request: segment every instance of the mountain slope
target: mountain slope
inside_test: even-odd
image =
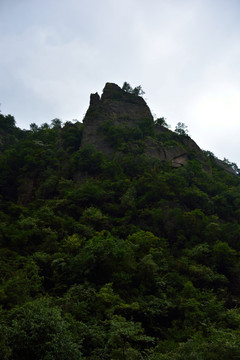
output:
[[[190,153],[194,153],[206,168],[207,160],[196,143],[185,134],[182,136],[178,136],[163,126],[154,121],[149,109],[142,97],[127,92],[123,90],[115,84],[107,83],[100,98],[98,94],[92,94],[90,100],[90,105],[83,122],[84,124],[81,148],[89,144],[106,154],[112,154],[116,150],[120,151],[128,148],[132,142],[129,152],[140,152],[144,153],[148,156],[152,156],[164,161],[172,161],[173,166],[177,167],[185,164],[189,157]],[[127,142],[128,146],[122,147]]]
[[[0,125],[5,141],[1,141],[0,164],[0,282],[0,358],[6,360],[25,359],[84,359],[88,360],[105,359],[195,360],[232,359],[240,357],[240,241],[240,180],[230,164],[221,162],[210,152],[204,152],[184,133],[178,134],[161,125],[161,121],[153,121],[150,111],[142,98],[124,91],[114,84],[107,84],[101,97],[93,95],[83,124],[67,122],[63,124],[57,119],[40,127],[32,124],[29,131],[17,129],[12,117],[2,115]]]

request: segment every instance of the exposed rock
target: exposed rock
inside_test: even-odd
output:
[[[100,97],[98,93],[94,93],[96,94],[91,94],[90,97],[90,106],[92,107],[96,107],[98,106],[100,101]]]
[[[109,154],[113,152],[112,148],[105,139],[101,131],[101,126],[105,120],[113,120],[115,126],[124,126],[133,127],[138,122],[145,119],[151,119],[153,122],[153,118],[149,108],[143,98],[123,91],[118,85],[111,83],[106,83],[101,99],[98,94],[91,94],[90,99],[90,105],[83,121],[84,125],[81,147],[85,147],[87,145],[92,145],[98,150],[100,150],[104,153]]]
[[[107,120],[110,120],[114,126],[121,127],[133,128],[138,125],[141,121],[148,120],[154,124],[153,118],[149,108],[143,98],[124,91],[117,85],[113,83],[107,83],[104,88],[101,98],[97,93],[90,95],[90,105],[83,121],[84,126],[81,148],[90,145],[106,154],[114,154],[114,150],[107,140],[102,130],[103,123]],[[156,124],[154,126],[154,132],[157,136],[159,141],[152,137],[146,137],[145,142],[145,148],[144,153],[150,157],[155,157],[163,161],[172,162],[173,167],[184,166],[189,159],[189,153],[194,153],[201,162],[203,167],[206,171],[210,170],[205,156],[196,143],[188,136],[181,136],[174,133],[170,130],[163,126]],[[166,138],[170,138],[177,145],[165,146],[161,139],[161,135]],[[128,149],[134,148],[134,143]]]
[[[145,150],[145,154],[150,157],[155,157],[163,161],[167,160],[166,159],[166,156],[165,151],[160,142],[157,142],[155,139],[148,137],[145,142],[145,146],[146,146]]]
[[[169,148],[165,148],[165,147],[161,145],[161,143],[154,141],[155,140],[150,138],[146,140],[146,147],[145,154],[149,156],[150,157],[155,157],[163,161],[171,161],[173,167],[179,167],[185,165],[189,158],[187,152],[181,146],[177,146]]]
[[[165,160],[168,161],[172,161],[173,166],[176,167],[182,166],[185,165],[188,159],[188,155],[186,151],[180,147],[174,146],[176,147],[165,149],[165,156],[166,156]]]
[[[226,171],[232,174],[236,175],[236,171],[229,165],[231,164],[228,164],[225,162],[219,159],[215,158],[214,161],[215,163]]]

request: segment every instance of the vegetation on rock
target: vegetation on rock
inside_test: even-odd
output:
[[[115,104],[120,101],[126,102],[125,115],[132,113],[126,98],[115,100],[119,90],[115,88],[115,96],[96,100],[84,123],[63,123],[55,118],[50,125],[31,125],[30,131],[17,128],[13,117],[0,114],[0,187],[1,191],[0,214],[0,358],[4,360],[39,359],[43,360],[84,359],[88,360],[107,359],[132,360],[136,359],[163,360],[226,360],[240,358],[240,211],[240,181],[237,166],[226,160],[223,164],[211,152],[202,152],[186,133],[186,129],[180,124],[176,133],[167,129],[163,118],[156,122],[148,118],[130,120],[117,118],[124,106]],[[83,133],[95,120],[100,122],[99,128],[94,134],[104,140],[111,152],[102,152],[99,141],[91,144],[91,136]],[[184,165],[174,166],[175,154],[185,154]],[[103,119],[105,109],[116,109],[108,117]],[[163,152],[170,155],[160,157]]]

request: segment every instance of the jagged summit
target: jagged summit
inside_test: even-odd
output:
[[[135,95],[127,92],[123,90],[117,85],[113,83],[106,83],[102,93],[101,97],[96,93],[90,95],[90,105],[83,122],[87,123],[92,116],[92,111],[98,111],[100,115],[109,116],[113,117],[116,122],[121,123],[125,120],[131,121],[144,119],[145,118],[153,119],[151,112],[144,99],[140,96]]]
[[[127,92],[121,88],[116,84],[107,82],[103,90],[103,92],[101,97],[97,94],[99,93],[91,94],[90,97],[90,105],[96,104],[100,101],[104,101],[108,99],[116,100],[120,100],[124,102],[128,102],[138,104],[146,105],[146,104],[145,100],[140,96],[136,96],[138,95],[128,92]]]
[[[195,142],[189,137],[180,137],[165,127],[154,123],[153,117],[149,108],[144,99],[141,97],[125,91],[117,85],[113,83],[106,83],[101,98],[98,93],[90,94],[90,104],[83,121],[84,125],[81,148],[90,145],[106,154],[113,154],[120,149],[126,151],[136,153],[143,153],[150,157],[155,157],[163,161],[171,161],[174,167],[177,167],[185,164],[189,158],[189,153],[196,152],[198,157],[205,167],[205,157]],[[125,140],[128,144],[126,148],[114,146],[120,139],[122,132],[128,133],[129,137],[125,136]],[[116,139],[115,144],[109,138],[106,134],[116,132]]]
[[[103,101],[108,99],[117,100],[115,99],[120,100],[123,102],[128,102],[133,104],[137,104],[145,106],[147,105],[144,99],[140,96],[125,91],[116,84],[107,82],[103,90],[103,95],[102,93],[101,100]]]
[[[100,97],[98,93],[94,93],[90,95],[90,104],[83,121],[83,132],[81,148],[91,145],[97,150],[109,155],[113,155],[120,152],[121,153],[144,154],[149,157],[154,157],[162,161],[172,162],[172,167],[178,167],[186,164],[188,160],[194,156],[201,163],[203,168],[207,171],[211,171],[209,167],[207,158],[203,152],[195,142],[187,135],[179,135],[158,123],[154,121],[150,110],[144,99],[140,96],[124,90],[114,83],[107,82]]]
[[[117,85],[113,83],[106,83],[101,97],[96,93],[90,95],[90,104],[84,119],[83,121],[84,127],[82,142],[81,146],[92,145],[97,149],[102,151],[105,153],[112,153],[112,148],[104,138],[103,134],[101,134],[101,128],[104,122],[108,121],[112,121],[114,126],[129,127],[133,127],[143,120],[148,119],[153,123],[153,118],[149,108],[143,98],[124,91]]]

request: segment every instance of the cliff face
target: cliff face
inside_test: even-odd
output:
[[[152,135],[144,137],[144,146],[143,153],[150,157],[155,157],[163,161],[170,161],[174,167],[185,165],[189,158],[189,154],[194,152],[207,170],[206,158],[196,143],[189,136],[180,136],[163,126],[155,124],[149,108],[143,98],[124,91],[118,85],[111,83],[107,83],[104,89],[101,97],[96,93],[90,95],[90,105],[83,121],[84,127],[81,148],[90,145],[106,154],[112,154],[116,151],[102,130],[103,126],[107,121],[120,130],[125,128],[134,130],[141,122],[148,121],[148,126],[152,127]],[[135,150],[138,144],[134,144]]]
[[[81,147],[85,147],[87,145],[93,145],[96,149],[108,154],[112,153],[113,149],[106,140],[101,131],[102,126],[105,121],[111,120],[115,126],[126,127],[134,127],[139,121],[150,118],[153,123],[153,118],[149,108],[143,98],[132,94],[127,93],[121,89],[118,85],[111,83],[106,83],[101,99],[97,93],[90,95],[90,105],[83,121],[84,127]]]

